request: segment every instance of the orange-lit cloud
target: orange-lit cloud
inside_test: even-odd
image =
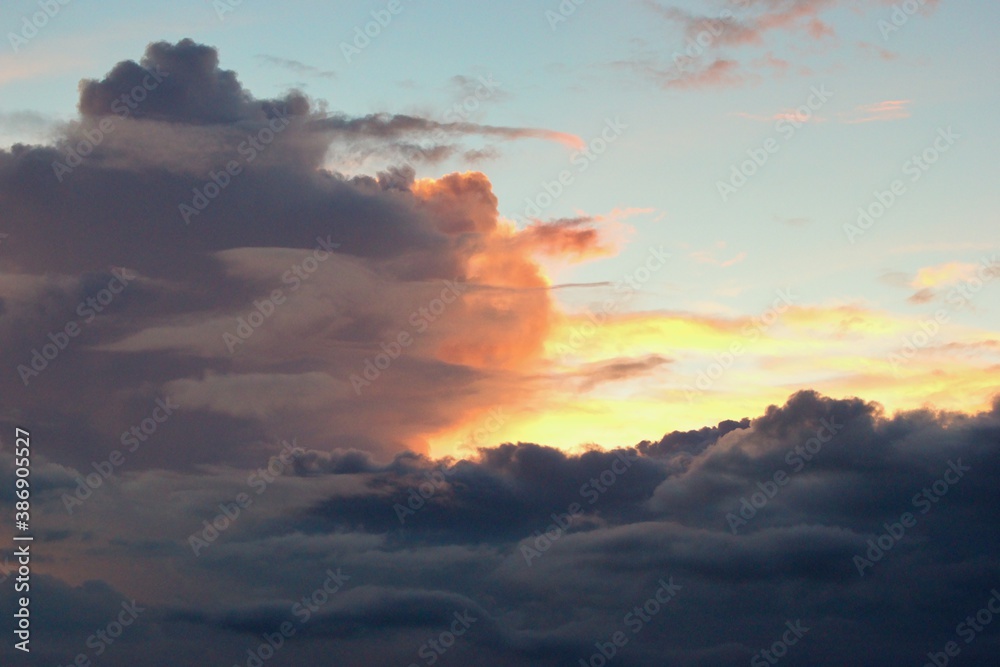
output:
[[[527,248],[547,255],[570,256],[582,259],[610,254],[614,250],[602,241],[600,232],[590,225],[594,219],[582,217],[545,222],[536,222],[516,234],[516,241]]]
[[[490,369],[517,368],[526,365],[541,352],[548,331],[552,304],[547,288],[550,282],[531,255],[541,247],[551,253],[576,253],[597,239],[585,230],[557,225],[546,232],[537,228],[526,233],[524,242],[517,242],[518,234],[500,222],[496,201],[488,177],[476,171],[463,174],[453,174],[437,179],[423,179],[414,184],[414,193],[430,211],[441,229],[451,234],[477,233],[477,239],[470,248],[466,269],[468,282],[482,287],[464,296],[458,305],[456,321],[462,324],[444,333],[437,347],[437,358],[446,362]]]
[[[568,133],[548,130],[528,130],[525,135],[537,134],[537,136],[560,143],[575,150],[581,150],[586,147],[586,142],[580,136]]]

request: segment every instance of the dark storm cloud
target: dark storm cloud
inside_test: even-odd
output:
[[[719,439],[735,429],[747,429],[750,425],[750,420],[745,418],[739,421],[729,420],[722,422],[716,427],[705,427],[701,429],[684,432],[677,431],[667,434],[660,440],[656,442],[644,441],[636,446],[640,451],[650,456],[663,456],[681,452],[686,452],[693,455],[701,453],[706,448],[714,444]]]
[[[129,97],[134,90],[143,88],[144,82],[152,89],[130,108],[134,117],[174,122],[204,124],[228,124],[249,120],[260,120],[279,108],[289,115],[308,114],[309,106],[304,96],[292,93],[280,100],[256,100],[241,85],[234,71],[219,69],[219,58],[217,50],[185,38],[176,44],[161,42],[150,44],[140,62],[122,61],[102,80],[81,81],[79,109],[83,116],[101,116],[119,113],[114,101]]]
[[[311,509],[311,519],[302,524],[311,531],[361,527],[378,532],[405,533],[406,539],[447,543],[457,538],[478,540],[513,539],[550,523],[552,513],[563,513],[573,503],[591,507],[598,502],[604,516],[646,515],[638,501],[648,498],[664,477],[662,469],[652,461],[635,457],[635,451],[590,452],[578,457],[571,457],[557,450],[532,444],[519,444],[483,450],[480,463],[458,462],[453,465],[406,472],[397,469],[391,474],[377,475],[368,483],[374,492],[371,496],[333,499]],[[608,487],[601,486],[600,475],[614,467],[623,471],[615,474],[616,482]],[[434,492],[426,500],[422,498],[432,487]]]
[[[435,299],[445,281],[466,282],[469,295],[479,288],[470,282],[470,260],[487,252],[523,253],[513,261],[533,268],[527,253],[517,248],[490,250],[499,229],[497,201],[485,176],[455,174],[442,185],[417,189],[413,167],[391,167],[373,176],[348,177],[324,167],[327,153],[349,148],[434,162],[460,151],[462,138],[473,134],[499,140],[524,137],[563,138],[548,131],[436,122],[414,116],[375,113],[359,118],[327,113],[296,91],[277,99],[256,99],[220,61],[215,48],[187,41],[151,43],[141,61],[123,61],[103,78],[81,83],[79,120],[66,125],[52,146],[16,146],[0,153],[0,198],[6,237],[0,263],[0,335],[1,391],[39,422],[52,425],[45,436],[76,467],[105,458],[126,431],[145,418],[152,400],[178,390],[188,404],[129,465],[178,467],[249,459],[242,442],[299,436],[318,448],[363,448],[390,456],[420,429],[431,430],[488,406],[484,395],[461,391],[475,383],[497,382],[488,372],[430,356],[441,339],[503,337],[503,331],[481,334],[492,321],[489,309],[478,308],[479,325],[464,317],[466,330],[440,325],[393,365],[395,379],[372,388],[381,403],[353,393],[346,380],[401,332],[414,333],[411,313]],[[277,288],[288,301],[274,318],[234,351],[222,341]],[[83,319],[78,307],[101,291],[116,266],[139,276],[93,318]],[[37,354],[69,325],[79,325],[81,332],[47,364]],[[539,291],[512,297],[529,308],[525,317],[509,309],[507,318],[540,317],[550,298]],[[320,250],[326,259],[305,279],[300,266]],[[288,398],[308,389],[314,399],[296,403]],[[470,309],[459,304],[447,317],[461,319]],[[45,369],[37,376],[22,373],[33,361]],[[387,406],[398,417],[388,421],[379,416]],[[268,391],[273,398],[246,400]],[[489,278],[494,287],[512,280]]]
[[[325,113],[300,92],[293,91],[278,99],[259,100],[244,88],[233,71],[220,69],[217,49],[185,39],[175,44],[160,42],[150,44],[141,61],[120,61],[104,79],[81,81],[79,109],[84,119],[94,121],[107,116],[143,120],[154,120],[175,124],[216,127],[215,134],[194,133],[175,127],[157,130],[181,144],[201,140],[203,150],[214,143],[231,143],[230,153],[243,137],[229,130],[238,126],[241,130],[274,117],[289,117],[303,120],[302,134],[310,137],[309,141],[324,148],[345,144],[356,157],[377,155],[433,163],[447,158],[460,149],[451,143],[466,136],[478,136],[494,140],[538,139],[560,141],[574,146],[579,141],[573,136],[544,129],[491,126],[467,122],[442,122],[404,114],[376,113],[360,117]],[[267,62],[323,76],[332,75],[295,61],[260,56]],[[322,153],[308,158],[312,164],[322,157]],[[213,156],[217,162],[225,157],[224,151]]]
[[[467,556],[493,572],[478,588],[487,598],[516,581],[506,599],[560,601],[590,609],[589,620],[578,619],[578,650],[584,650],[587,632],[600,641],[602,616],[609,635],[629,608],[630,597],[644,599],[634,582],[650,582],[656,574],[671,574],[687,585],[682,610],[645,635],[634,664],[659,664],[655,655],[672,655],[677,664],[702,664],[707,653],[725,664],[745,664],[758,649],[769,646],[787,619],[802,618],[812,634],[786,664],[859,664],[870,655],[883,655],[887,663],[914,661],[952,636],[957,623],[982,607],[1000,576],[998,535],[987,528],[997,522],[995,476],[1000,470],[1000,401],[991,413],[970,417],[914,413],[886,418],[876,405],[857,400],[833,400],[805,392],[741,428],[732,420],[704,437],[695,454],[665,453],[640,459],[663,480],[651,495],[640,476],[620,476],[630,495],[615,497],[610,490],[591,507],[584,501],[584,520],[557,539],[528,566],[519,547],[539,547],[535,532],[553,523],[545,516],[534,528],[522,526],[522,517],[563,510],[579,495],[577,485],[599,471],[587,454],[575,458],[529,444],[487,450],[471,472],[441,488],[387,545],[404,571],[423,537],[440,534],[432,515],[440,514],[455,528],[448,542],[494,545],[495,550]],[[725,517],[780,469],[792,479],[747,526],[733,533]],[[867,541],[880,535],[906,511],[918,517],[916,527],[860,577],[853,556],[867,552]],[[492,537],[479,526],[464,526],[454,509],[477,495],[471,486],[495,490],[499,478],[517,505],[493,492],[481,493],[476,502]],[[837,432],[810,461],[790,453],[808,443],[825,421]],[[932,491],[951,463],[970,468],[941,497]],[[996,629],[984,632],[967,654],[985,656],[997,643]],[[555,654],[544,657],[513,651],[526,664],[561,664]],[[323,509],[331,515],[352,513],[351,500],[331,500]],[[937,502],[913,499],[928,488]],[[557,636],[565,627],[549,622],[549,633]],[[668,443],[692,434],[674,433],[663,438]],[[894,582],[913,571],[909,587]],[[477,589],[471,578],[454,590]],[[441,570],[462,571],[453,561]],[[393,497],[381,499],[384,514]],[[384,531],[376,522],[366,530]]]
[[[185,585],[151,605],[150,617],[164,634],[199,637],[214,660],[232,660],[291,617],[295,603],[321,585],[330,570],[349,576],[345,586],[318,607],[272,664],[314,664],[321,650],[340,650],[347,664],[413,662],[421,646],[448,629],[449,614],[468,610],[479,620],[443,662],[473,659],[491,665],[567,665],[589,656],[618,630],[630,639],[614,661],[624,665],[745,665],[797,621],[808,630],[781,661],[789,665],[882,664],[917,664],[956,637],[957,625],[984,607],[1000,583],[997,476],[1000,472],[1000,398],[989,412],[971,416],[916,411],[888,417],[877,404],[801,392],[753,420],[732,420],[698,431],[674,432],[630,450],[569,454],[531,443],[487,448],[468,460],[434,460],[408,453],[382,464],[361,451],[307,452],[197,558],[185,546],[186,535],[245,483],[231,473],[175,480],[152,473],[130,475],[110,491],[119,502],[93,504],[92,514],[52,528],[70,534],[61,541],[67,555],[99,545],[106,558],[143,558],[151,573],[184,572]],[[961,644],[967,664],[984,665],[1000,646],[999,625],[984,625],[971,644]],[[917,520],[860,574],[856,561],[907,512]],[[654,597],[663,584],[680,586],[674,599],[640,623],[634,609]],[[726,516],[757,492],[768,500],[734,532]],[[157,497],[178,485],[199,490],[185,509],[163,504]],[[423,483],[426,503],[400,523],[396,509]],[[788,480],[769,492],[760,487],[784,470]],[[57,505],[58,488],[41,496],[44,506]],[[68,610],[74,603],[55,595],[50,604]],[[107,526],[134,526],[126,538]],[[166,647],[162,664],[180,649]],[[120,658],[138,650],[122,645]]]
[[[257,635],[271,631],[282,623],[288,621],[303,625],[301,634],[311,637],[356,638],[370,632],[371,628],[379,628],[390,634],[400,628],[426,628],[447,627],[456,611],[467,611],[476,619],[478,634],[494,623],[487,611],[474,601],[460,595],[446,592],[380,588],[369,585],[331,592],[329,601],[314,612],[306,615],[307,604],[296,607],[297,600],[290,599],[278,604],[270,603],[262,606],[228,611],[223,614],[209,614],[180,611],[172,613],[172,620],[212,626],[231,632]],[[330,569],[327,579],[343,578],[349,582],[349,575]],[[332,590],[335,584],[328,586]]]

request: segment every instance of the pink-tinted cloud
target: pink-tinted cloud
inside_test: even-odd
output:
[[[799,124],[803,124],[809,122],[818,123],[825,122],[827,118],[814,114],[804,114],[796,109],[786,109],[770,114],[753,114],[745,112],[734,112],[732,115],[751,120],[763,122],[775,122],[784,120]]]
[[[669,66],[641,68],[667,88],[695,88],[742,85],[760,77],[756,72],[761,71],[782,75],[791,70],[791,63],[768,52],[765,57],[743,63],[726,51],[750,47],[774,47],[782,37],[789,36],[801,44],[814,45],[827,49],[838,44],[838,35],[832,24],[824,18],[827,13],[838,8],[849,6],[860,13],[870,10],[885,11],[885,7],[895,4],[894,0],[756,0],[736,0],[712,15],[694,13],[688,10],[663,5],[655,0],[645,0],[645,6],[681,29],[685,45],[675,45],[672,56],[673,76],[663,75]],[[859,47],[884,60],[893,60],[896,56],[892,52],[872,44],[859,42]],[[705,58],[712,63],[688,74],[689,64]],[[926,13],[934,12],[939,0],[927,0],[921,11]],[[801,66],[796,70],[803,75],[811,73],[809,67]],[[749,71],[737,73],[742,64],[749,65]]]
[[[859,41],[857,45],[861,51],[867,54],[878,58],[884,61],[890,61],[898,59],[898,54],[897,54],[882,47],[869,42]]]
[[[660,84],[665,88],[691,89],[734,86],[742,84],[749,78],[740,71],[739,63],[733,60],[725,60],[719,59],[699,70],[682,74],[674,78],[664,77]]]
[[[776,57],[773,53],[769,52],[762,57],[756,60],[751,63],[755,68],[759,69],[770,68],[778,74],[783,75],[787,73],[791,67],[791,63],[787,60]]]
[[[647,6],[666,18],[681,25],[686,37],[697,41],[701,36],[701,43],[709,41],[709,48],[717,48],[725,46],[759,46],[765,44],[768,33],[779,31],[802,33],[815,40],[836,36],[833,28],[818,17],[821,13],[838,4],[838,0],[765,0],[755,4],[750,12],[721,12],[715,16],[698,15],[676,8],[663,6],[651,1],[647,2]]]
[[[887,100],[881,102],[858,106],[850,111],[837,114],[837,122],[848,124],[855,124],[871,122],[899,120],[910,117],[909,106],[912,100]],[[828,118],[815,114],[803,114],[799,109],[783,109],[773,113],[758,114],[746,112],[734,112],[730,115],[761,122],[774,122],[783,120],[802,124],[807,122],[818,123],[826,122]]]
[[[882,121],[898,120],[907,118],[911,115],[908,108],[913,100],[888,100],[876,103],[858,106],[852,111],[841,114],[841,122],[852,124]]]

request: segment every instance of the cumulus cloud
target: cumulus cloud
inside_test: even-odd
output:
[[[576,145],[573,136],[546,130],[449,123],[380,112],[358,117],[327,113],[324,105],[293,91],[280,98],[259,99],[242,86],[235,72],[222,68],[216,49],[187,40],[151,44],[140,61],[122,61],[104,77],[80,84],[80,119],[67,125],[53,145],[15,147],[0,153],[0,197],[11,214],[0,270],[0,284],[6,285],[0,331],[7,332],[0,357],[12,368],[25,368],[0,380],[6,394],[24,393],[22,406],[42,418],[75,393],[83,396],[79,415],[53,415],[75,439],[54,438],[53,448],[82,461],[139,420],[153,398],[174,394],[186,406],[158,436],[156,463],[190,464],[231,461],[247,433],[276,438],[298,436],[331,446],[360,446],[389,455],[403,448],[425,449],[428,435],[488,412],[513,386],[507,374],[539,357],[554,306],[537,255],[583,259],[606,247],[592,220],[537,224],[521,231],[501,220],[490,180],[477,171],[417,179],[413,166],[390,167],[374,175],[346,176],[324,165],[337,146],[363,144],[390,155],[402,145],[426,147],[475,135],[496,141],[532,137]],[[71,322],[81,326],[70,351],[33,373],[31,356]],[[117,266],[140,276],[85,320],[76,307],[100,293]],[[407,342],[387,369],[379,356],[402,338]],[[190,439],[204,427],[218,438],[210,449]],[[115,374],[99,372],[112,363]]]
[[[286,113],[300,115],[308,112],[308,103],[303,96],[293,93],[280,100],[256,100],[240,83],[234,71],[220,69],[218,52],[214,48],[185,39],[175,44],[160,42],[151,44],[140,62],[122,61],[102,80],[84,80],[80,86],[79,110],[83,116],[101,116],[116,113],[114,102],[130,95],[134,90],[143,88],[144,80],[152,88],[142,100],[135,99],[133,117],[193,124],[226,124],[249,120],[258,120],[275,108],[287,109]]]

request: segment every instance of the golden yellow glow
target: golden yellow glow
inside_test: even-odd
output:
[[[926,267],[919,270],[911,285],[916,288],[932,288],[957,282],[961,280],[968,280],[975,276],[977,264],[953,262],[936,266]]]
[[[628,446],[644,440],[659,440],[666,432],[713,426],[724,420],[760,416],[770,404],[783,404],[791,394],[805,387],[836,398],[856,396],[880,402],[888,412],[933,406],[938,409],[971,412],[987,409],[998,390],[997,373],[1000,368],[1000,336],[992,332],[953,324],[927,339],[917,336],[922,321],[855,306],[791,307],[768,327],[760,317],[716,318],[680,313],[645,312],[611,316],[598,326],[585,314],[556,314],[537,367],[544,370],[517,383],[522,388],[502,408],[506,420],[498,430],[483,430],[485,415],[481,412],[428,439],[432,454],[470,455],[476,446],[525,441],[572,450],[593,444],[605,447]],[[652,371],[595,382],[586,380],[608,364],[640,359],[656,354],[667,360]]]
[[[925,320],[852,303],[804,304],[780,290],[769,308],[756,314],[729,317],[680,311],[637,311],[628,290],[615,286],[585,312],[569,312],[559,306],[554,279],[568,265],[614,252],[632,230],[621,221],[649,209],[620,209],[606,215],[518,224],[500,217],[488,178],[480,172],[417,180],[412,189],[445,234],[477,234],[477,245],[466,261],[467,280],[483,287],[465,295],[455,310],[463,325],[440,332],[430,353],[436,360],[475,369],[481,377],[460,400],[454,400],[438,431],[410,433],[411,444],[426,445],[432,455],[469,456],[477,447],[524,440],[571,450],[587,445],[620,446],[660,438],[665,432],[714,426],[723,420],[760,416],[770,404],[783,404],[792,393],[809,388],[837,398],[856,396],[881,402],[889,412],[932,405],[944,410],[973,411],[987,407],[998,385],[996,371],[1000,364],[1000,338],[995,333],[949,322],[928,333]],[[919,269],[909,286],[925,291],[972,276],[977,266],[954,262]],[[740,252],[713,254],[726,249],[725,244],[690,255],[699,263],[726,267],[744,259]]]

